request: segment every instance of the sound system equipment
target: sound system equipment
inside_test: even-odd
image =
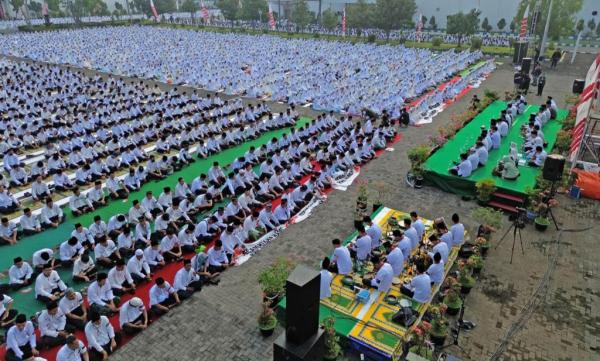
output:
[[[522,60],[526,55],[528,50],[528,43],[526,42],[516,42],[514,43],[513,64],[520,64]]]
[[[585,85],[585,80],[581,79],[575,79],[573,83],[572,92],[575,94],[580,94],[583,92]]]
[[[526,57],[528,58],[523,58],[521,64],[521,71],[526,74],[529,74],[531,69],[532,59],[533,58]]]
[[[320,273],[315,270],[299,264],[294,270],[287,279],[286,286],[286,330],[287,340],[297,344],[301,344],[317,332],[319,325],[320,282]]]
[[[399,324],[406,328],[409,328],[415,322],[417,318],[414,311],[413,311],[411,307],[401,307],[399,311],[392,316],[392,322]]]
[[[558,181],[562,179],[565,163],[565,159],[563,156],[556,154],[551,154],[546,157],[543,167],[543,175],[542,173],[544,179],[550,181]]]
[[[285,322],[286,332],[279,336],[274,343],[273,361],[319,361],[323,360],[324,344],[323,330],[319,329],[320,283],[320,273],[303,265],[298,265],[286,280],[286,309]]]

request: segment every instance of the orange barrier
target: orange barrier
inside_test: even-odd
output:
[[[587,172],[579,169],[575,169],[572,171],[578,174],[576,184],[581,190],[581,195],[587,198],[595,199],[600,201],[600,174],[598,173]]]

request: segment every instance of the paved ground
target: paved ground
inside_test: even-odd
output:
[[[461,336],[460,341],[464,351],[453,348],[448,349],[466,360],[489,360],[513,325],[524,324],[523,329],[507,342],[507,351],[496,360],[600,360],[599,286],[596,229],[576,233],[548,231],[540,234],[529,225],[522,233],[525,244],[525,256],[517,253],[513,265],[508,264],[511,242],[505,241],[499,249],[490,252],[482,277],[467,300],[465,318],[477,322],[478,328]],[[170,314],[162,318],[110,358],[117,360],[268,360],[272,358],[272,338],[263,339],[257,330],[256,321],[260,305],[261,293],[257,281],[258,273],[276,257],[286,257],[316,267],[319,259],[330,253],[330,240],[335,237],[344,237],[353,230],[353,210],[357,188],[355,184],[346,192],[335,191],[326,203],[317,209],[311,218],[287,229],[281,237],[266,247],[243,266],[227,272],[218,287],[207,288]],[[393,190],[384,204],[390,207],[405,210],[418,210],[425,218],[448,217],[455,212],[460,213],[471,230],[476,226],[469,217],[469,211],[477,205],[433,188],[415,190],[406,188],[403,178],[409,167],[406,153],[411,147],[425,142],[428,136],[436,133],[439,125],[449,122],[452,114],[466,108],[469,98],[458,102],[435,119],[434,124],[406,130],[402,141],[395,145],[395,152],[387,152],[363,168],[361,177],[370,181],[379,180],[386,182]],[[561,226],[570,229],[579,229],[599,223],[599,204],[588,201],[573,202],[561,196],[562,206],[555,212]],[[561,65],[557,71],[549,72],[545,94],[553,94],[561,106],[565,95],[569,94],[573,78],[584,76],[592,58],[588,55],[579,55],[575,66]],[[512,69],[504,63],[483,86],[501,92],[512,88]],[[545,285],[536,300],[535,307],[526,307],[540,284]],[[355,360],[359,356],[348,354],[344,358]],[[536,96],[529,96],[530,101],[536,103]],[[475,92],[482,95],[483,87]],[[275,335],[284,331],[280,327]]]

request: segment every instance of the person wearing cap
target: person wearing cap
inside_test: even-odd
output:
[[[15,319],[18,314],[17,310],[13,308],[13,299],[7,295],[0,293],[0,328],[3,328],[7,329],[14,325]]]
[[[66,339],[65,343],[59,350],[56,355],[56,361],[89,361],[89,357],[87,349],[82,341],[80,341],[77,337],[73,335],[69,335]]]
[[[5,361],[18,361],[29,360],[39,355],[37,348],[35,330],[32,322],[27,320],[26,314],[19,314],[15,319],[15,324],[8,331],[6,335],[6,346]]]
[[[119,298],[114,296],[110,283],[108,281],[108,274],[102,272],[98,273],[96,281],[92,282],[88,288],[87,295],[90,312],[93,311],[97,312],[103,315],[111,315],[119,311],[117,306],[120,300]]]
[[[32,267],[20,257],[16,257],[13,261],[13,265],[9,268],[9,284],[12,289],[15,290],[31,285],[33,281],[32,279],[33,271]]]
[[[134,297],[121,306],[119,317],[119,323],[122,331],[127,335],[133,335],[147,328],[148,326],[148,316],[147,311],[141,299],[137,297]]]
[[[150,281],[152,275],[150,267],[144,256],[144,251],[137,249],[134,254],[127,263],[127,269],[133,280],[135,284],[139,284],[145,281]]]
[[[41,273],[37,276],[35,284],[35,293],[38,300],[44,303],[56,300],[63,296],[67,286],[61,279],[57,272],[51,268],[47,263]]]
[[[90,360],[101,360],[105,361],[108,360],[108,356],[115,351],[120,340],[120,334],[115,331],[108,318],[97,312],[91,311],[90,314],[90,320],[86,325],[84,330],[88,344]]]
[[[177,293],[173,287],[161,277],[159,277],[149,291],[150,307],[150,312],[154,317],[158,317],[164,315],[172,308],[180,304],[181,303]]]
[[[65,293],[64,297],[60,299],[58,306],[66,318],[66,323],[68,327],[81,331],[84,329],[87,318],[87,307],[83,300],[83,297],[81,293],[76,291],[72,288],[68,288]]]
[[[192,267],[191,260],[185,259],[183,262],[183,267],[176,273],[173,286],[182,301],[192,296],[194,292],[200,291],[202,288],[202,283],[199,276]]]
[[[330,262],[329,257],[325,257],[321,263],[320,280],[320,300],[331,297],[331,285],[333,278],[332,274],[329,272]]]
[[[46,309],[42,311],[37,320],[41,338],[39,342],[39,350],[48,349],[64,344],[67,336],[75,330],[72,329],[66,330],[67,325],[66,322],[66,317],[62,311],[60,310],[56,301],[52,301],[46,304]]]

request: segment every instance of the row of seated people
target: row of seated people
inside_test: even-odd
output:
[[[83,144],[72,145],[76,141],[64,139],[59,143],[59,147],[66,143],[64,148],[47,154],[47,165],[41,160],[36,162],[29,172],[24,163],[9,149],[4,158],[4,167],[9,177],[0,176],[0,183],[7,188],[11,186],[22,187],[34,182],[29,192],[34,200],[39,199],[38,194],[45,191],[47,185],[42,180],[53,174],[53,184],[57,189],[68,188],[73,181],[66,175],[67,169],[76,169],[74,176],[75,182],[80,185],[84,185],[108,172],[131,166],[148,159],[148,153],[140,146],[156,140],[155,151],[162,154],[179,151],[178,157],[186,156],[188,146],[200,142],[199,149],[206,151],[216,151],[228,144],[242,140],[252,139],[271,128],[292,122],[291,110],[274,118],[266,108],[261,108],[246,118],[236,118],[230,121],[226,117],[214,122],[193,114],[196,110],[192,106],[190,111],[164,120],[160,117],[150,117],[148,125],[140,125],[134,134],[127,130],[122,136],[113,135],[107,146],[92,137]],[[264,122],[256,122],[268,114],[268,119]],[[67,162],[63,158],[63,153],[68,155]],[[95,150],[90,144],[95,144]],[[84,146],[84,153],[80,150]]]
[[[109,237],[116,238],[121,245],[132,233],[124,215],[115,215],[106,226],[98,216],[89,231],[78,224],[72,237],[60,246],[60,261],[55,260],[52,249],[39,250],[34,254],[32,267],[20,258],[15,259],[14,265],[9,271],[12,289],[29,286],[34,276],[37,299],[46,303],[48,311],[44,311],[38,318],[44,319],[44,312],[57,314],[62,307],[55,307],[57,300],[60,305],[78,299],[73,309],[62,310],[67,324],[69,320],[86,330],[90,355],[102,359],[117,346],[110,338],[101,337],[102,343],[94,335],[90,338],[91,321],[97,327],[103,323],[108,327],[108,323],[103,321],[102,317],[120,312],[121,327],[124,331],[131,326],[136,332],[147,327],[147,316],[137,313],[127,318],[129,311],[119,310],[117,296],[135,292],[136,284],[150,280],[155,269],[163,266],[168,262],[176,262],[182,259],[184,253],[217,237],[215,244],[206,254],[200,253],[189,262],[184,261],[184,268],[177,273],[173,289],[163,279],[158,279],[150,291],[150,314],[163,313],[194,291],[197,279],[189,275],[192,268],[196,275],[210,280],[234,263],[237,248],[244,248],[243,239],[256,239],[259,235],[284,223],[319,191],[320,186],[329,186],[331,179],[327,177],[324,185],[316,175],[306,184],[297,186],[292,192],[285,194],[279,206],[273,211],[269,201],[279,196],[277,187],[269,188],[245,209],[240,203],[240,199],[251,194],[252,189],[247,188],[239,199],[234,195],[228,205],[195,225],[184,223],[190,215],[182,215],[182,223],[174,222],[168,224],[164,233],[151,234],[146,217],[152,217],[152,211],[142,212],[136,226],[136,234],[146,234],[150,240],[150,245],[137,239],[132,250],[117,247]],[[73,266],[73,281],[93,282],[88,289],[87,297],[90,308],[89,323],[85,325],[87,311],[81,310],[83,296],[68,288],[54,269],[58,266]],[[68,330],[57,333],[42,331],[42,346],[49,347],[66,342],[57,356],[77,350],[83,355],[83,345],[71,337]],[[22,352],[37,352],[36,343],[30,337],[19,342],[7,351],[18,349]],[[97,267],[89,254],[93,229],[104,229],[103,234],[92,242],[97,242],[94,248]],[[142,301],[135,298],[125,304],[139,309]],[[107,273],[98,272],[99,267],[111,268]],[[367,157],[355,161],[359,164],[371,158]],[[48,334],[61,336],[60,338],[44,337]],[[27,321],[12,327],[27,326]],[[131,208],[139,210],[139,201]],[[129,260],[125,263],[123,255],[128,254]],[[198,195],[203,195],[206,188],[202,188]],[[177,208],[177,199],[170,208]],[[248,214],[240,227],[240,220]],[[202,267],[197,266],[200,256]],[[261,182],[268,181],[265,174]],[[107,335],[114,333],[107,328]],[[343,132],[339,127],[334,132]],[[158,242],[162,234],[166,235]],[[78,236],[84,239],[80,243]]]
[[[445,267],[452,247],[460,247],[464,242],[465,227],[460,221],[458,214],[452,214],[452,225],[449,229],[443,220],[437,220],[434,224],[434,231],[428,236],[429,246],[425,246],[423,239],[425,235],[425,225],[417,213],[412,211],[409,218],[403,220],[403,230],[397,229],[393,231],[392,239],[383,241],[382,230],[368,216],[364,220],[364,226],[359,226],[357,239],[346,246],[342,245],[340,239],[334,239],[332,243],[334,248],[332,258],[325,258],[322,263],[321,278],[321,299],[331,296],[332,273],[347,275],[362,269],[367,262],[372,262],[375,274],[363,278],[363,286],[376,289],[381,292],[386,293],[391,289],[393,277],[398,277],[415,263],[416,269],[416,275],[406,284],[401,287],[401,292],[419,303],[427,303],[431,298],[432,286],[442,284],[445,274]],[[415,254],[422,250],[427,250],[428,259],[424,263],[422,259],[415,260]]]

